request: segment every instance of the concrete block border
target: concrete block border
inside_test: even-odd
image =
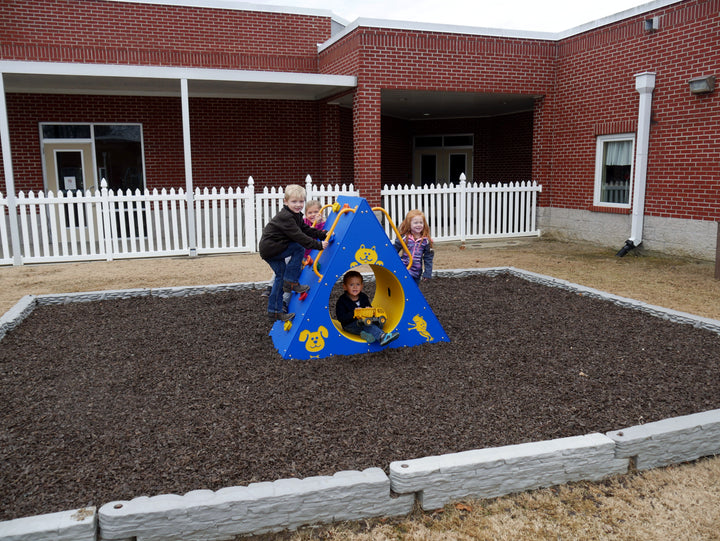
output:
[[[96,507],[89,507],[74,510],[21,518],[9,521],[0,522],[0,539],[6,541],[95,541],[97,537]]]
[[[102,506],[99,511],[100,540],[105,541],[117,541],[131,538],[140,541],[176,540],[181,541],[222,540],[236,535],[265,533],[297,528],[303,525],[385,516],[398,516],[408,514],[414,506],[414,493],[392,497],[389,479],[381,468],[370,468],[363,471],[347,471],[328,476],[321,476],[302,479],[284,479],[271,482],[255,483],[245,487],[231,487],[216,491],[204,490],[193,491],[182,496],[172,495],[136,498],[128,502],[111,502]]]
[[[390,463],[390,477],[393,490],[400,493],[417,493],[420,505],[425,510],[437,509],[452,501],[469,497],[476,498],[490,498],[537,488],[557,485],[580,480],[592,481],[628,471],[629,459],[616,459],[614,441],[602,434],[593,433],[587,435],[483,449]]]
[[[427,511],[462,498],[487,498],[580,480],[598,480],[611,475],[626,473],[631,465],[643,470],[720,454],[720,413],[718,409],[615,430],[604,435],[596,433],[553,440],[469,451],[390,463],[388,477],[381,468],[341,472],[328,476],[280,480],[217,490],[196,490],[183,495],[160,495],[104,504],[100,509],[85,508],[0,522],[0,541],[76,540],[81,541],[121,541],[220,540],[243,534],[256,534],[297,528],[306,525],[383,516],[400,516],[408,514],[416,501]],[[0,340],[32,312],[36,306],[151,296],[179,297],[224,291],[265,288],[267,281],[259,282],[201,286],[119,290],[49,295],[26,296],[0,318]],[[720,321],[647,304],[551,277],[509,267],[442,270],[434,272],[439,277],[510,274],[529,281],[608,301],[678,323],[688,324],[720,334]]]

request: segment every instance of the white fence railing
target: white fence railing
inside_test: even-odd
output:
[[[103,180],[101,190],[60,193],[18,193],[15,198],[15,216],[18,238],[13,244],[8,201],[0,192],[0,265],[48,262],[56,262],[217,253],[254,252],[263,227],[282,206],[283,190],[276,188],[266,188],[255,194],[252,176],[246,187],[194,190],[190,197],[183,189],[126,192],[109,190]],[[383,206],[398,226],[408,210],[421,208],[428,218],[433,238],[438,241],[537,235],[536,220],[536,199],[541,187],[534,182],[499,185],[483,185],[462,181],[457,185],[386,187],[381,190]],[[314,186],[309,175],[306,180],[307,199],[318,199],[323,204],[332,203],[338,195],[359,195],[352,185]],[[190,223],[194,223],[194,246],[192,240]],[[392,237],[391,226],[385,223],[386,232]],[[188,204],[193,204],[193,213],[188,212]],[[19,258],[13,249],[19,245]],[[194,222],[187,217],[194,214]]]
[[[436,240],[460,240],[528,236],[537,236],[539,232],[536,225],[537,209],[537,194],[543,187],[535,182],[522,182],[494,185],[478,183],[468,183],[462,178],[457,185],[448,184],[425,186],[410,186],[384,187],[381,192],[383,206],[398,226],[409,210],[416,209],[422,210],[428,221],[432,238]],[[391,226],[385,223],[386,232],[391,237]]]

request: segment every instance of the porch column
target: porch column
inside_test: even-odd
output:
[[[13,265],[22,265],[21,249],[18,226],[17,213],[17,205],[15,191],[9,131],[9,124],[5,93],[4,84],[4,74],[0,71],[0,137],[2,148],[2,152],[8,209],[10,233],[13,256]],[[5,218],[0,215],[0,220]]]
[[[183,126],[184,157],[185,169],[188,230],[188,244],[189,254],[192,258],[197,255],[196,231],[195,226],[194,191],[192,173],[191,142],[190,131],[189,99],[188,84],[188,79],[181,79],[182,122]]]
[[[355,188],[359,190],[361,196],[367,199],[371,206],[379,206],[381,202],[381,94],[380,88],[359,84],[354,97],[353,104],[354,163],[354,180]]]

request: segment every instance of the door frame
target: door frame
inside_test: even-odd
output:
[[[94,155],[94,146],[92,140],[83,139],[61,140],[44,140],[42,150],[44,181],[46,192],[58,195],[58,191],[67,191],[59,189],[59,181],[57,167],[57,153],[62,152],[80,152],[83,182],[83,187],[78,186],[73,192],[73,196],[79,189],[83,195],[89,190],[98,189]],[[85,234],[89,233],[86,228],[93,227],[93,234],[97,237],[99,224],[97,223],[94,213],[90,213],[87,204],[84,210],[84,223],[80,224],[76,207],[71,210],[70,205],[65,205],[65,223],[61,223],[60,212],[55,213],[54,226],[63,235],[71,232],[68,226],[67,212],[74,212],[76,217],[73,235],[77,234],[80,228],[86,229]],[[49,213],[46,219],[51,220],[51,216]]]
[[[58,174],[56,166],[57,163],[56,158],[58,152],[80,152],[82,157],[83,184],[82,191],[91,190],[97,188],[97,180],[94,153],[94,146],[91,140],[55,140],[47,141],[43,141],[43,162],[44,184],[47,192],[51,191],[56,195],[58,191]]]

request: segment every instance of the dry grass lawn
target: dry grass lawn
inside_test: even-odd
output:
[[[720,540],[720,458],[715,457],[677,466],[616,477],[600,483],[577,483],[484,501],[463,501],[434,512],[416,511],[408,518],[360,522],[307,529],[300,532],[258,537],[257,539],[417,540],[596,539],[621,540]],[[581,244],[541,240],[473,243],[463,247],[456,244],[439,245],[436,250],[436,269],[511,266],[552,276],[646,302],[720,320],[720,281],[714,279],[714,262],[662,257],[647,253],[617,258],[614,250]],[[272,274],[269,267],[255,254],[193,258],[171,258],[25,266],[0,268],[0,313],[4,313],[24,295],[148,287],[212,284],[268,280]],[[259,305],[258,312],[264,316],[264,309]]]

